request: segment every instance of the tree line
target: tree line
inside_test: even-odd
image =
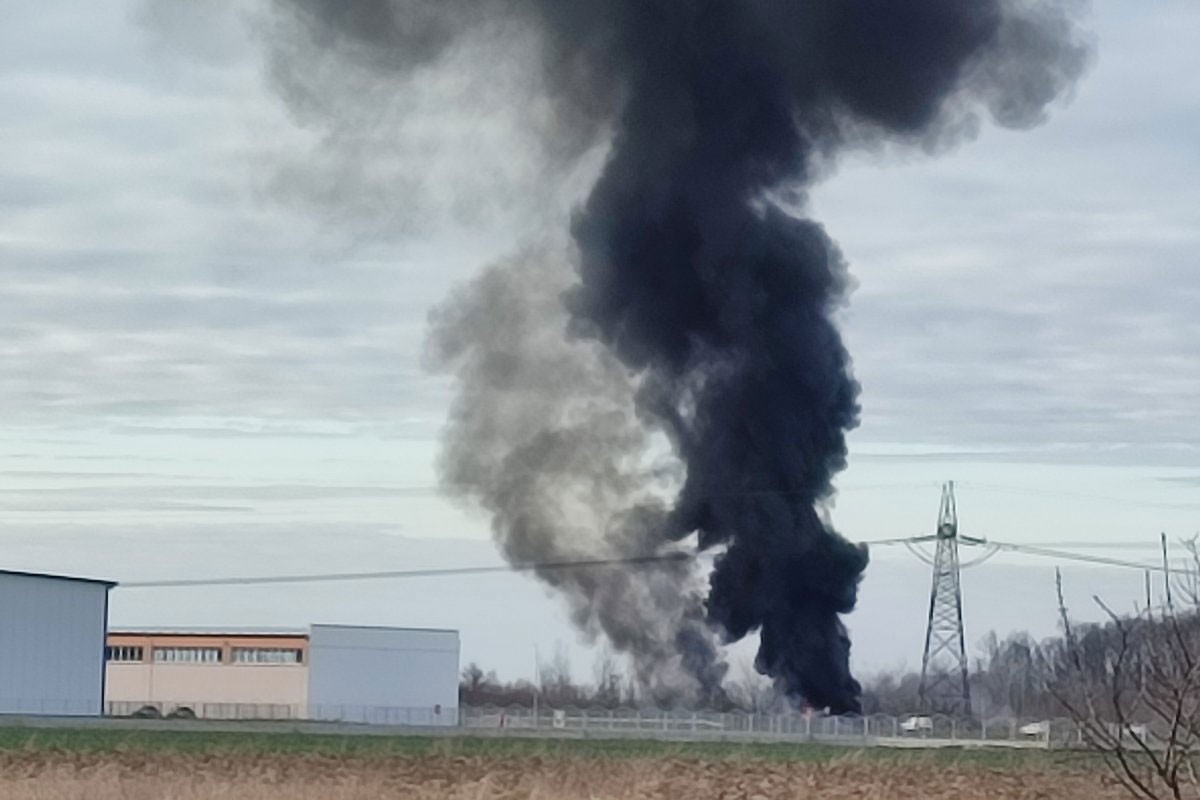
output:
[[[589,707],[613,709],[621,707],[697,705],[684,703],[677,698],[657,698],[649,695],[611,652],[602,652],[595,662],[590,681],[574,678],[566,652],[559,648],[551,659],[539,662],[537,680],[504,681],[474,662],[462,669],[459,698],[464,705],[532,706],[535,698],[548,707]],[[991,718],[1006,717],[1023,719],[1062,716],[1065,710],[1052,689],[1058,674],[1054,668],[1065,646],[1061,636],[1038,642],[1022,631],[1002,638],[993,632],[983,638],[968,674],[974,714]],[[708,703],[709,710],[763,713],[792,711],[795,705],[766,678],[746,668],[726,681],[724,695]],[[864,680],[862,700],[864,714],[906,715],[921,712],[919,672],[882,672]],[[1089,663],[1102,662],[1107,640],[1103,625],[1088,629],[1084,637]]]

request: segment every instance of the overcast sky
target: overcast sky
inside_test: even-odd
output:
[[[580,178],[548,185],[528,125],[520,59],[495,60],[485,83],[450,68],[422,84],[334,107],[351,128],[359,113],[394,121],[394,136],[347,142],[282,102],[264,67],[264,11],[255,2],[133,3],[126,0],[0,0],[0,449],[0,566],[128,579],[382,569],[495,562],[485,520],[438,497],[433,461],[450,386],[420,366],[426,312],[454,286],[568,212]],[[842,322],[863,392],[863,426],[854,433],[833,519],[850,537],[863,540],[924,533],[933,526],[941,480],[957,479],[964,532],[1017,542],[1152,542],[1161,530],[1177,538],[1200,531],[1200,431],[1192,420],[1200,386],[1200,145],[1200,5],[1190,0],[1132,3],[1108,0],[1093,9],[1096,61],[1069,101],[1033,132],[984,131],[978,140],[937,158],[892,152],[849,155],[813,196],[813,211],[840,243],[859,282]],[[555,600],[521,577],[400,584],[387,582],[230,590],[117,590],[113,624],[296,624],[329,621],[458,627],[464,631],[464,654],[513,675],[530,673],[531,649],[563,641],[585,659]],[[925,569],[905,554],[877,550],[853,626],[859,666],[873,668],[918,660]],[[1044,570],[992,562],[972,573],[966,620],[979,637],[987,627],[1053,629]],[[1141,576],[1076,569],[1081,598],[1097,585],[1135,592]],[[1153,550],[1121,549],[1124,558],[1153,558]]]

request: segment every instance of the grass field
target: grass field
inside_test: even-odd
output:
[[[0,728],[0,797],[9,800],[216,800],[363,800],[379,798],[527,798],[573,800],[585,798],[901,798],[917,800],[1008,798],[1083,798],[1099,800],[1122,797],[1103,782],[1099,765],[1084,756],[1041,752],[941,751],[905,752],[788,745],[681,744],[629,741],[333,736],[283,734]]]

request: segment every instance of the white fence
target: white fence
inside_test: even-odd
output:
[[[467,729],[543,733],[550,735],[608,737],[624,736],[673,740],[740,740],[799,742],[809,741],[886,746],[990,745],[1014,747],[1037,747],[1072,746],[1079,743],[1078,729],[1068,720],[960,719],[945,716],[885,715],[835,717],[797,713],[766,713],[691,711],[623,708],[615,710],[575,708],[533,710],[527,707],[462,707],[460,724]]]
[[[106,704],[106,716],[117,717],[266,721],[321,721],[394,726],[453,727],[459,724],[458,709],[437,706],[412,708],[354,705],[311,705],[161,701],[130,702],[126,701],[112,701]]]
[[[1077,727],[1067,719],[1040,720],[952,718],[947,716],[883,715],[835,717],[801,713],[759,713],[621,708],[617,709],[528,707],[396,708],[376,706],[311,706],[233,703],[137,702],[108,702],[106,716],[214,720],[307,721],[423,728],[458,728],[464,732],[493,735],[530,735],[575,738],[641,738],[677,741],[740,741],[821,742],[836,744],[903,747],[984,746],[1033,748],[1072,747],[1081,744]]]

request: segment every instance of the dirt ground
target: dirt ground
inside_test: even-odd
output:
[[[1026,769],[943,764],[911,758],[889,763],[850,755],[824,764],[740,759],[513,757],[489,756],[344,757],[306,754],[79,753],[29,750],[0,755],[0,799],[19,800],[357,800],[389,798],[476,800],[511,798],[546,800],[602,800],[608,798],[745,798],[767,800],[778,798],[954,800],[1106,800],[1124,797],[1096,772],[1059,766]]]

